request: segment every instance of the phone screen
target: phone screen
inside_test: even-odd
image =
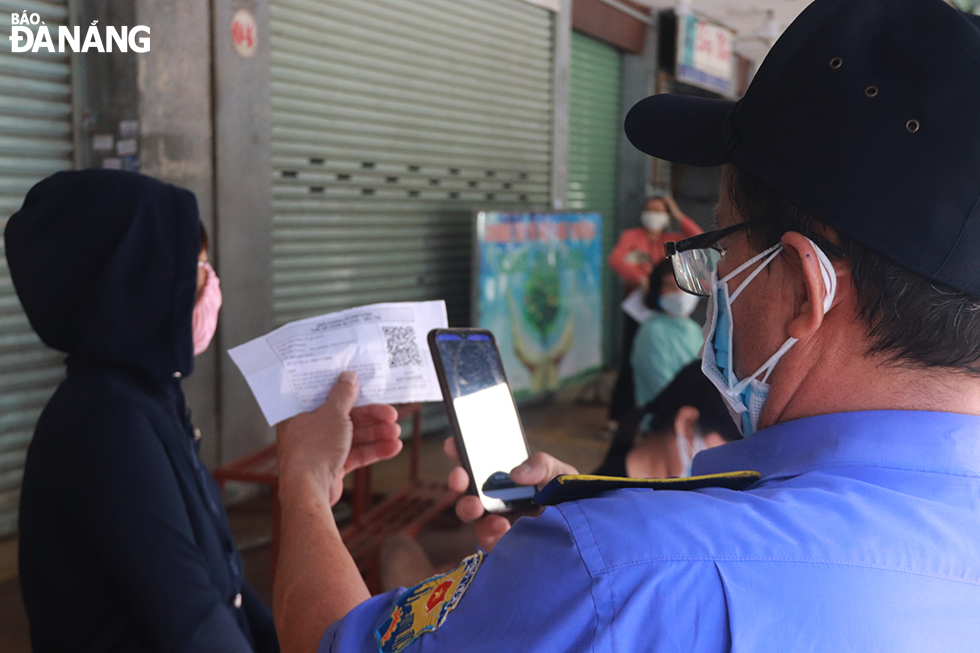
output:
[[[517,412],[494,341],[489,335],[442,333],[436,336],[436,343],[443,366],[446,381],[473,479],[483,505],[489,511],[505,510],[511,502],[529,499],[535,495],[535,487],[518,485],[509,477],[509,471],[526,460],[529,455]]]

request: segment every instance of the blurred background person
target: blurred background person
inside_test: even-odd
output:
[[[644,406],[658,395],[688,363],[697,359],[703,343],[702,327],[690,317],[700,301],[699,297],[683,292],[676,283],[670,261],[664,260],[659,263],[650,274],[643,303],[652,313],[639,327],[634,338],[630,359],[633,376],[635,406]]]
[[[702,373],[700,360],[695,360],[680,371],[677,375],[653,400],[629,413],[622,421],[603,462],[593,473],[597,475],[640,478],[665,478],[690,476],[691,465],[695,455],[702,450],[740,439],[739,432],[717,390]]]
[[[671,195],[648,198],[641,215],[641,226],[624,231],[610,255],[609,263],[622,281],[626,296],[638,290],[644,294],[648,289],[650,272],[665,258],[663,243],[676,241],[702,233],[701,228],[690,218],[681,212]],[[635,393],[630,359],[634,338],[640,324],[627,313],[623,317],[623,336],[620,368],[611,398],[606,436],[611,436],[615,431],[616,423],[635,406]],[[669,230],[672,222],[676,223],[678,231]]]
[[[20,581],[35,653],[77,651],[276,653],[279,649],[271,613],[244,578],[244,564],[234,544],[219,489],[198,455],[200,434],[192,426],[180,380],[192,372],[194,351],[204,351],[213,334],[221,301],[217,277],[208,264],[194,194],[136,173],[102,170],[60,172],[35,185],[5,229],[6,254],[14,285],[33,328],[47,345],[67,353],[67,376],[43,411],[27,454],[20,507]]]

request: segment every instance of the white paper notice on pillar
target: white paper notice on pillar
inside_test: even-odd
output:
[[[377,403],[409,403],[443,400],[426,338],[430,330],[448,327],[445,301],[439,301],[375,304],[289,323],[266,335],[229,350],[229,354],[244,376],[270,426],[302,412],[308,412],[320,406],[341,372],[349,370],[357,374],[361,384],[355,406]]]
[[[241,9],[236,12],[233,17],[230,25],[233,46],[237,54],[244,58],[248,58],[254,55],[257,48],[258,34],[257,25],[252,13],[245,9]]]
[[[122,139],[134,139],[138,137],[139,133],[139,120],[122,120],[119,124],[119,137]]]
[[[114,144],[114,136],[111,134],[94,134],[91,141],[93,151],[112,151]]]
[[[127,156],[136,154],[138,150],[136,139],[122,139],[117,141],[116,146],[116,154],[119,156]]]

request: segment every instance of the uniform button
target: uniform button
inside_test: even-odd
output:
[[[242,593],[237,593],[234,599],[234,607],[237,608],[241,608],[242,602]]]
[[[202,436],[202,432],[201,432],[200,428],[195,427],[193,431],[193,437],[194,441],[198,441],[201,440]]]

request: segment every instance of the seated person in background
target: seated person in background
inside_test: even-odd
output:
[[[651,270],[665,259],[663,243],[701,234],[703,230],[690,218],[682,213],[671,195],[648,198],[641,215],[641,226],[625,230],[621,235],[609,257],[609,264],[622,282],[626,296],[640,288],[644,293],[649,289],[648,281]],[[623,333],[621,365],[610,403],[609,418],[611,428],[634,407],[633,375],[630,366],[632,346],[639,324],[627,313],[623,318]],[[677,229],[672,229],[672,222],[676,224]]]
[[[689,477],[694,456],[700,451],[740,439],[738,430],[718,392],[700,370],[700,361],[696,360],[685,367],[655,399],[644,406],[635,410],[623,419],[602,465],[592,473],[596,475],[641,478]],[[652,416],[652,424],[646,428],[639,427],[647,416]]]
[[[636,406],[643,406],[658,396],[684,366],[696,359],[703,344],[702,328],[690,316],[699,303],[699,298],[682,291],[676,283],[670,261],[665,260],[658,264],[649,275],[648,289],[645,296],[645,305],[654,313],[640,325],[632,346],[631,363],[634,379]]]

